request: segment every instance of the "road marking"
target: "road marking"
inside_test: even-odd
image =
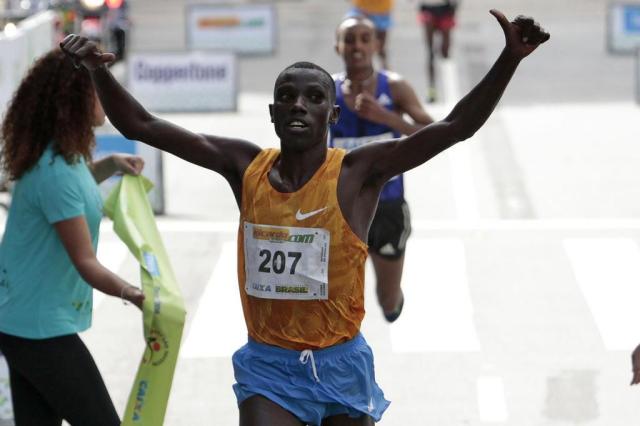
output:
[[[477,220],[479,217],[479,212],[470,153],[471,146],[470,143],[462,143],[449,148],[447,154],[450,162],[453,193],[454,202],[458,219],[467,220]],[[444,102],[446,110],[451,110],[461,97],[460,92],[460,87],[457,69],[457,65],[452,61],[443,60],[438,62],[442,77],[443,95]]]
[[[461,98],[461,94],[460,85],[458,77],[458,68],[456,62],[449,60],[440,60],[438,64],[439,69],[442,80],[442,85],[443,89],[442,98],[444,104],[451,109]]]
[[[441,351],[479,351],[480,347],[473,320],[473,309],[467,279],[465,251],[462,241],[455,239],[424,239],[414,238],[409,240],[407,249],[403,276],[405,300],[403,314],[397,322],[391,325],[391,336],[392,348],[395,353]]]
[[[450,162],[453,193],[454,202],[456,207],[456,216],[461,220],[475,221],[480,217],[471,161],[470,145],[462,143],[451,147],[448,151]]]
[[[607,350],[632,350],[640,341],[640,310],[637,305],[640,298],[640,249],[634,241],[628,238],[592,239],[565,239],[563,242],[577,281],[595,321]]]
[[[480,421],[486,423],[503,423],[507,421],[508,417],[503,380],[499,377],[493,376],[486,376],[477,378],[477,396]]]
[[[111,241],[103,241],[98,244],[97,258],[100,263],[112,272],[118,275],[120,268],[126,259],[128,252],[127,246],[119,240],[113,240]],[[97,310],[107,295],[99,291],[95,290],[93,292],[93,309]]]
[[[221,254],[200,301],[181,351],[181,358],[192,358],[231,357],[234,352],[247,342],[247,333],[244,321],[238,290],[236,271],[236,240],[223,242]]]

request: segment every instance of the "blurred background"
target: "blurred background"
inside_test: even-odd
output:
[[[406,196],[412,213],[413,233],[407,245],[403,285],[406,301],[401,319],[388,326],[376,302],[370,264],[367,270],[367,316],[362,328],[376,355],[376,378],[392,403],[380,425],[580,425],[625,426],[639,423],[640,389],[631,388],[630,352],[640,341],[640,131],[638,47],[640,42],[640,3],[597,0],[462,0],[458,8],[450,61],[438,61],[438,101],[424,106],[435,119],[441,119],[486,73],[504,46],[503,34],[488,9],[497,8],[513,19],[518,13],[532,16],[551,33],[551,40],[522,62],[492,118],[472,139],[456,146],[406,175]],[[279,146],[267,114],[275,77],[284,67],[298,60],[311,60],[331,72],[342,72],[342,59],[334,52],[335,28],[351,5],[345,0],[223,1],[150,0],[70,1],[0,0],[0,114],[32,60],[71,32],[81,32],[118,55],[112,71],[144,105],[162,117],[194,131],[247,139],[265,147]],[[156,184],[152,203],[188,307],[187,323],[166,420],[167,425],[237,425],[231,355],[246,339],[235,275],[235,239],[238,211],[226,181],[213,173],[124,138],[108,125],[97,130],[97,156],[116,150],[139,153],[147,158],[147,173]],[[83,335],[98,364],[117,407],[123,411],[144,345],[138,311],[96,294],[93,329]],[[395,0],[387,44],[389,68],[405,76],[423,102],[427,97],[426,56],[423,29],[416,18],[419,1]],[[99,259],[131,282],[139,282],[137,265],[104,220]],[[12,425],[6,375],[0,361],[0,426]],[[0,233],[7,213],[0,205]],[[0,202],[8,204],[11,196],[5,189]]]

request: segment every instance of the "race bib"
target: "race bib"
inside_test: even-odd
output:
[[[247,294],[255,297],[273,299],[302,300],[328,300],[328,269],[330,238],[330,231],[319,228],[310,228],[262,225],[244,222],[244,248],[246,281],[245,288]]]
[[[336,148],[341,148],[349,151],[366,144],[371,142],[378,141],[394,139],[393,133],[389,132],[381,134],[371,136],[353,137],[337,137],[333,139],[333,146]]]

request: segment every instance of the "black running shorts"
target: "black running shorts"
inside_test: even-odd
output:
[[[406,242],[411,232],[410,215],[408,205],[403,199],[391,201],[379,202],[374,218],[369,231],[368,238],[369,251],[389,259],[397,259],[404,254]]]

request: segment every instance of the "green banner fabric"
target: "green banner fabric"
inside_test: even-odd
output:
[[[124,426],[158,426],[163,424],[165,414],[180,346],[186,312],[183,299],[159,233],[147,195],[153,184],[144,177],[125,175],[107,198],[105,205],[105,213],[113,220],[115,232],[126,245],[140,264],[142,288],[145,296],[143,307],[143,327],[146,346],[128,402],[122,424]]]

